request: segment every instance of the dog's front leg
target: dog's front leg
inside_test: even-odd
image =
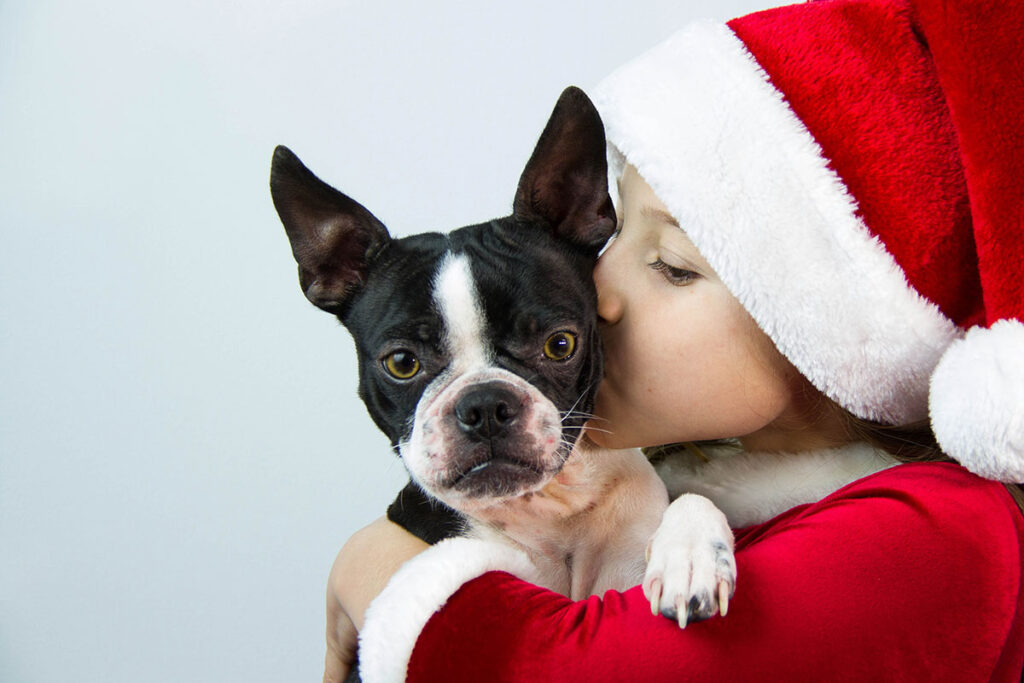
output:
[[[724,616],[735,589],[736,567],[734,556],[734,538],[725,516],[709,499],[694,494],[685,494],[670,504],[648,547],[648,563],[643,583],[644,594],[651,603],[653,613],[675,620],[683,627],[689,622],[705,619],[719,612]]]

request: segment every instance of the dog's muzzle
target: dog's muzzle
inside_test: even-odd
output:
[[[561,424],[557,408],[537,389],[513,373],[495,367],[460,377],[443,388],[418,412],[412,439],[402,448],[402,455],[411,473],[427,491],[451,505],[455,500],[503,498],[517,496],[540,487],[559,470],[566,456],[561,451]]]

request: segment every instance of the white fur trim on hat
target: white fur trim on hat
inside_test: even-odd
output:
[[[386,587],[367,609],[364,625],[359,637],[359,653],[360,675],[364,683],[404,682],[411,654],[422,630],[430,619],[464,583],[489,571],[505,571],[525,580],[535,582],[539,579],[537,571],[525,554],[509,546],[471,538],[453,538],[436,544],[408,562],[392,577]]]
[[[859,417],[894,424],[913,422],[927,416],[928,378],[947,345],[960,334],[954,324],[910,286],[898,264],[856,215],[856,204],[823,155],[819,146],[735,34],[722,24],[696,23],[612,74],[593,93],[614,152],[610,159],[621,173],[622,157],[637,168],[727,286],[787,358],[820,390]]]
[[[1007,482],[1024,483],[1024,324],[1016,320],[1001,320],[986,328],[977,327],[969,330],[965,338],[954,343],[942,358],[932,377],[930,403],[932,426],[941,447],[968,469],[986,478]]]

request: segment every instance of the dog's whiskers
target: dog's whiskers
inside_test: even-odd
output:
[[[563,422],[568,419],[579,418],[587,420],[593,419],[604,420],[590,412],[571,410],[560,412],[561,420]]]
[[[574,411],[572,412],[567,412],[561,413],[561,420],[564,422],[569,419],[578,418],[591,421],[595,421],[608,422],[608,419],[594,414],[581,411]]]
[[[598,432],[606,434],[613,434],[614,432],[610,430],[602,429],[591,426],[568,426],[563,429],[577,429],[581,431],[585,430],[592,432]]]
[[[563,431],[576,430],[581,432],[584,431],[593,431],[611,434],[613,432],[605,429],[597,428],[591,425],[565,425],[563,427]]]
[[[591,386],[589,386],[582,392],[581,392],[570,408],[565,412],[572,413],[582,400],[589,390]]]

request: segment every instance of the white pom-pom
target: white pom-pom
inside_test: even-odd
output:
[[[942,357],[931,378],[930,395],[930,410],[932,427],[943,450],[973,472],[989,479],[1018,483],[1024,482],[1024,324],[1016,320],[1000,320],[988,328],[971,328],[964,338],[953,343]]]

